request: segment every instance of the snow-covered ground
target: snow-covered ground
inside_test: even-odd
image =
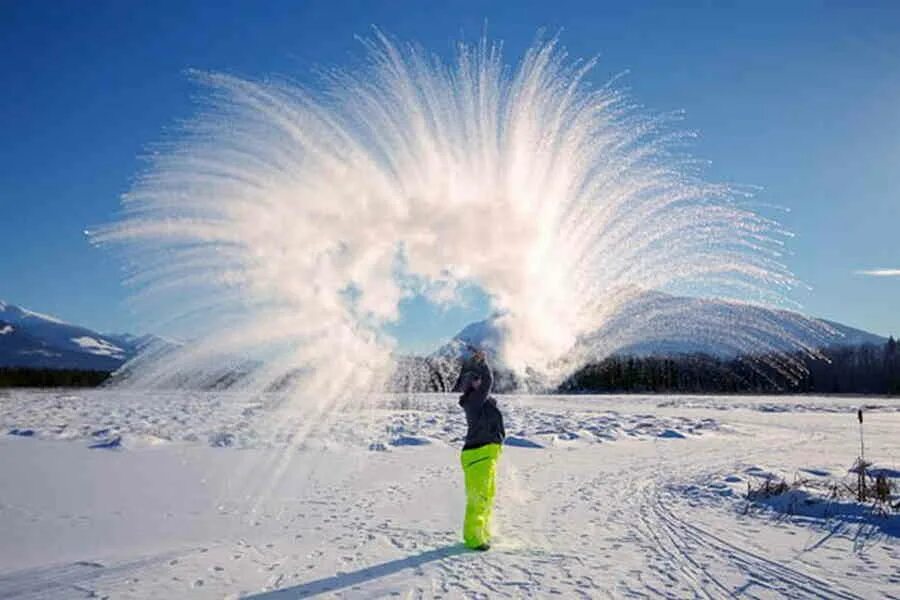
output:
[[[359,598],[386,597],[671,597],[900,598],[900,515],[883,516],[847,500],[829,502],[798,493],[785,502],[748,503],[745,490],[767,477],[813,480],[846,480],[860,443],[855,408],[866,405],[866,455],[896,481],[900,464],[900,399],[877,398],[658,396],[500,397],[511,438],[501,461],[495,547],[489,553],[470,553],[457,544],[464,499],[457,452],[464,422],[453,396],[387,396],[365,410],[328,414],[301,440],[293,433],[305,425],[292,418],[272,420],[286,404],[278,396],[250,399],[225,393],[132,393],[104,391],[0,392],[0,598],[293,598],[317,595]]]

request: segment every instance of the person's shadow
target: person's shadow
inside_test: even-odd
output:
[[[247,596],[243,600],[292,600],[298,598],[304,598],[323,593],[332,592],[357,585],[396,573],[405,569],[415,568],[424,564],[468,552],[464,544],[455,544],[426,551],[422,553],[363,568],[359,570],[323,578],[288,588]]]

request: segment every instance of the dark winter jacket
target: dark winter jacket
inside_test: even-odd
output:
[[[463,450],[475,449],[493,443],[502,444],[505,437],[503,418],[494,398],[490,396],[493,380],[493,375],[489,366],[484,362],[477,362],[464,365],[463,369],[454,391],[462,392],[459,403],[465,411],[467,423],[467,433]],[[475,382],[480,379],[481,383],[476,387]]]

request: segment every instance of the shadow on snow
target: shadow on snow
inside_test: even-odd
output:
[[[756,505],[767,507],[775,513],[787,518],[799,519],[827,528],[830,532],[812,548],[819,546],[833,536],[840,535],[850,537],[857,548],[869,541],[876,541],[879,535],[894,537],[900,537],[900,516],[889,512],[881,513],[870,505],[856,502],[822,498],[803,490],[792,490],[769,498],[754,501]]]
[[[468,552],[463,544],[455,544],[434,549],[418,554],[363,568],[359,570],[323,578],[288,588],[247,596],[243,600],[285,600],[310,597],[319,594],[333,592],[358,585],[408,569],[415,568],[427,563],[440,560]]]

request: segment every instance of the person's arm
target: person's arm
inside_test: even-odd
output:
[[[466,393],[467,390],[471,382],[477,375],[477,369],[473,368],[474,366],[469,359],[464,359],[460,361],[460,370],[456,382],[451,391],[457,393]]]
[[[456,383],[451,391],[458,393],[466,393],[477,375],[470,370],[464,368],[460,373]]]
[[[489,395],[492,390],[493,382],[493,375],[492,371],[490,367],[487,363],[484,363],[482,371],[480,377],[481,382],[480,387],[484,388],[484,392],[485,398]]]
[[[457,378],[455,383],[451,389],[451,392],[456,393],[461,393],[464,388],[464,379],[466,375],[465,370],[461,370]]]
[[[488,366],[484,363],[474,375],[474,379],[471,380],[471,387],[467,388],[468,393],[464,393],[464,401],[466,405],[474,408],[478,408],[486,401],[491,390],[493,379],[492,372]]]

